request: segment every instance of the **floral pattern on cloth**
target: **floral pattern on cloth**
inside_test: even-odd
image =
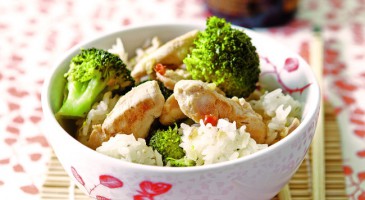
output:
[[[191,0],[166,1],[162,0],[142,1],[127,0],[123,1],[85,0],[76,1],[68,0],[63,1],[49,0],[21,0],[17,1],[0,1],[0,84],[0,149],[0,193],[10,200],[25,199],[31,200],[40,198],[41,188],[47,172],[47,164],[51,156],[51,148],[43,135],[42,125],[41,93],[43,81],[56,59],[73,46],[82,41],[102,33],[119,29],[128,25],[179,20],[205,19],[206,13],[202,7],[203,1]]]
[[[365,95],[365,25],[355,23],[351,23],[343,27],[325,32],[325,67],[326,87],[328,90],[328,100],[332,103],[336,110],[337,120],[340,125],[343,161],[343,166],[347,187],[347,192],[349,199],[365,199],[365,105],[363,101]],[[347,34],[350,37],[342,37]],[[351,62],[347,62],[350,58]]]

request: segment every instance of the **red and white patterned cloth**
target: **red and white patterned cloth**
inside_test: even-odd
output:
[[[0,139],[0,195],[9,199],[40,199],[40,189],[44,180],[51,151],[50,147],[44,137],[41,129],[42,117],[42,111],[40,101],[40,94],[43,81],[55,60],[63,53],[78,42],[104,32],[115,30],[131,24],[142,24],[148,22],[161,22],[180,20],[188,21],[197,20],[204,20],[209,14],[205,9],[203,0],[125,0],[121,1],[113,0],[81,0],[77,1],[67,0],[62,1],[52,0],[19,0],[15,1],[0,1]],[[285,26],[260,31],[279,40],[308,59],[310,54],[311,29],[314,24],[322,27],[325,46],[324,57],[326,97],[335,107],[343,141],[344,170],[348,186],[347,191],[350,199],[365,199],[365,104],[361,102],[365,97],[365,0],[344,1],[340,0],[326,0],[320,2],[316,0],[302,0],[298,14],[297,19]]]

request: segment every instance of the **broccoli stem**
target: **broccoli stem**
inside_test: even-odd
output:
[[[174,167],[187,167],[194,166],[196,165],[195,161],[187,159],[188,158],[184,157],[179,159],[170,158],[166,158],[166,160],[169,166]]]
[[[62,106],[56,115],[72,118],[84,117],[87,112],[91,109],[92,105],[96,100],[99,94],[103,91],[107,84],[99,78],[94,78],[87,82],[69,81],[67,84],[65,89],[68,90],[68,94]]]

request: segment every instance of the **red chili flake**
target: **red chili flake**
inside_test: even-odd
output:
[[[206,126],[209,122],[212,126],[216,126],[218,122],[218,117],[211,114],[207,115],[205,115],[204,118],[204,123]]]
[[[162,75],[164,75],[166,72],[166,67],[160,63],[156,65],[155,66],[154,68],[155,72],[156,72]]]

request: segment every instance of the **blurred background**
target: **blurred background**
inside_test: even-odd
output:
[[[41,193],[52,151],[42,133],[42,111],[40,101],[43,81],[55,61],[67,50],[82,41],[100,34],[129,26],[149,23],[183,21],[204,21],[208,16],[217,15],[225,18],[235,24],[251,28],[278,40],[300,54],[309,62],[310,58],[310,46],[314,29],[320,30],[323,46],[324,98],[333,105],[343,138],[342,142],[344,162],[343,167],[348,185],[347,195],[351,199],[360,199],[365,197],[365,167],[365,133],[364,104],[360,101],[364,98],[365,56],[364,30],[365,22],[365,0],[359,0],[228,0],[224,1],[214,0],[79,0],[0,0],[0,195],[9,199],[40,199]]]

